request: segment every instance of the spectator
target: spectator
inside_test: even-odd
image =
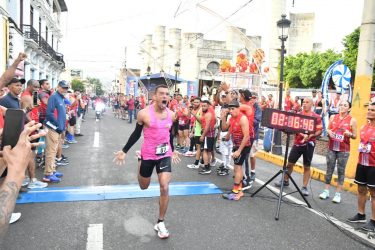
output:
[[[335,114],[338,114],[339,106],[339,105],[341,101],[341,92],[337,91],[334,98],[330,100],[328,107],[328,111],[329,117]]]
[[[19,96],[22,90],[22,84],[26,83],[25,82],[25,80],[23,79],[12,78],[8,84],[7,85],[9,92],[7,95],[0,99],[0,105],[5,107],[8,108],[19,109],[21,108],[20,103]]]
[[[273,98],[273,95],[271,94],[268,95],[268,100],[266,101],[267,105],[266,107],[269,108],[274,108],[275,106]]]
[[[135,108],[135,103],[134,99],[132,95],[130,95],[128,100],[127,102],[128,110],[129,124],[133,123],[132,122],[133,117],[134,113],[133,115]]]
[[[43,181],[50,182],[60,182],[63,174],[56,171],[55,159],[57,152],[58,147],[61,139],[61,134],[65,131],[66,125],[66,110],[64,102],[64,95],[67,91],[69,87],[66,81],[60,81],[58,84],[57,91],[49,97],[48,104],[46,114],[46,125],[48,129],[46,140],[46,155],[44,176]]]
[[[137,114],[140,109],[141,102],[140,104],[140,102],[139,97],[138,95],[135,99],[134,106],[135,106],[134,113],[134,119],[137,119]]]
[[[296,113],[301,111],[301,109],[300,98],[297,96],[296,96],[293,104],[292,111]]]
[[[48,80],[46,79],[41,79],[43,80],[39,80],[40,87],[40,91],[39,92],[38,97],[40,101],[40,104],[38,109],[39,113],[39,122],[43,124],[45,124],[44,123],[46,116],[47,105],[50,94],[51,96],[50,84]]]
[[[82,98],[81,93],[78,91],[76,91],[75,94],[77,101],[77,120],[74,129],[74,135],[77,136],[83,136],[83,134],[81,134],[81,126],[83,118],[83,117],[85,110],[85,102]]]
[[[286,96],[284,102],[284,110],[287,111],[291,111],[293,106],[293,101],[290,95],[290,90],[287,90],[286,92]]]

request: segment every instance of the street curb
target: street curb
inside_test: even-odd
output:
[[[256,157],[263,160],[267,161],[281,167],[283,166],[284,157],[272,154],[272,153],[265,152],[264,150],[260,150],[256,153]],[[325,171],[319,169],[315,167],[311,166],[311,178],[315,180],[317,180],[323,182],[325,181]],[[357,184],[354,183],[354,179],[351,179],[345,178],[343,186],[343,189],[352,193],[357,194]],[[303,166],[302,164],[297,162],[294,167],[294,171],[303,174]],[[337,186],[337,181],[338,177],[334,174],[332,177],[331,185],[333,186]],[[322,188],[323,190],[323,185]]]

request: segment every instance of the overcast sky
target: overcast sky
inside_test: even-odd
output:
[[[65,60],[68,68],[76,68],[84,70],[84,76],[98,77],[104,82],[112,80],[124,60],[124,48],[127,47],[127,66],[133,68],[143,67],[137,55],[139,48],[139,43],[146,34],[152,34],[156,25],[164,25],[168,28],[181,28],[183,32],[203,32],[206,39],[225,40],[225,30],[227,25],[231,25],[246,28],[248,35],[262,35],[262,47],[267,53],[268,47],[268,31],[271,6],[271,0],[204,0],[138,0],[134,1],[110,0],[65,0],[69,11],[62,15],[62,28],[63,35],[61,47],[61,51],[65,56]],[[350,33],[361,24],[361,20],[363,5],[363,0],[294,0],[294,7],[292,7],[292,0],[287,0],[287,12],[302,13],[315,13],[315,21],[314,42],[323,42],[323,49],[332,48],[339,52],[342,48],[341,40],[344,36]],[[207,7],[210,11],[200,8],[197,3]],[[228,18],[226,22],[221,18]]]

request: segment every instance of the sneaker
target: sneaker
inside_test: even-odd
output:
[[[255,172],[251,172],[250,175],[250,180],[249,178],[250,182],[254,182],[256,178],[256,173]]]
[[[277,187],[281,187],[281,185],[282,181],[280,180],[279,182],[276,182],[273,184]],[[284,179],[284,187],[285,187],[289,186],[289,181],[285,181]]]
[[[234,191],[229,192],[231,193],[223,194],[223,198],[229,200],[236,201],[240,200],[243,195],[243,193],[244,192],[240,191],[237,193],[232,192]]]
[[[319,198],[324,200],[328,198],[329,198],[329,190],[326,189],[324,190],[323,191],[319,196]]]
[[[62,149],[68,149],[70,146],[66,144],[62,144]]]
[[[191,164],[189,164],[188,163],[187,168],[194,169],[198,169],[199,167],[199,165]]]
[[[59,178],[63,177],[63,173],[55,171],[54,173],[53,171],[53,175],[58,178]]]
[[[210,174],[211,172],[211,168],[210,167],[206,168],[205,167],[199,171],[199,174],[206,175],[206,174]]]
[[[191,151],[187,151],[184,155],[184,156],[189,157],[195,156],[193,152]]]
[[[37,180],[38,179],[33,179],[35,180],[31,181],[27,187],[29,189],[33,189],[44,188],[48,186],[48,184]]]
[[[68,140],[67,143],[71,144],[75,144],[79,142],[75,140]]]
[[[332,201],[334,203],[340,203],[341,201],[341,194],[337,192],[336,192],[334,197]]]
[[[361,228],[362,230],[370,232],[374,232],[375,230],[375,221],[371,219],[370,218],[369,222],[362,227]]]
[[[218,176],[224,176],[229,175],[229,169],[225,167],[224,168],[216,174],[220,175]]]
[[[9,224],[11,224],[19,220],[21,216],[21,213],[12,213],[10,219]]]
[[[57,177],[53,174],[49,175],[45,175],[43,178],[43,181],[46,182],[50,182],[57,183],[61,181],[61,179]]]
[[[56,166],[64,166],[69,165],[69,162],[66,161],[68,160],[64,161],[63,159],[57,160],[57,158],[55,162]]]
[[[158,232],[158,237],[162,239],[165,239],[169,237],[169,231],[166,229],[165,224],[164,222],[160,222],[158,223],[154,226],[154,230]]]
[[[366,221],[366,216],[364,213],[363,215],[358,213],[356,215],[352,217],[347,219],[348,222],[355,223],[366,223],[367,219]]]
[[[253,184],[253,182],[249,182],[248,180],[243,180],[242,185],[242,190],[246,190],[251,188]]]
[[[306,187],[302,187],[301,189],[301,193],[305,196],[308,196],[309,194],[309,193]]]
[[[215,160],[210,162],[210,165],[211,167],[215,167],[217,163],[217,162],[216,158]]]
[[[62,154],[61,157],[64,161],[67,161],[68,160],[68,156],[67,158],[66,156]]]
[[[23,187],[25,187],[29,185],[30,181],[30,180],[29,176],[26,176],[23,181],[21,185]]]

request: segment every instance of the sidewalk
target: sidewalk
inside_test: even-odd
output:
[[[312,161],[311,168],[311,178],[319,181],[324,182],[325,181],[326,167],[326,156],[314,154]],[[263,140],[259,139],[258,144],[259,142],[259,150],[255,156],[261,159],[270,162],[281,167],[283,166],[284,156],[285,151],[285,147],[283,144],[282,149],[283,155],[280,156],[272,154],[272,152],[265,152],[263,149]],[[357,184],[354,183],[354,179],[345,178],[343,188],[344,190],[357,194]],[[294,171],[303,174],[303,162],[301,157],[294,167]],[[338,178],[336,174],[333,174],[331,185],[333,186],[337,186],[337,180]],[[334,172],[336,173],[336,168]]]

